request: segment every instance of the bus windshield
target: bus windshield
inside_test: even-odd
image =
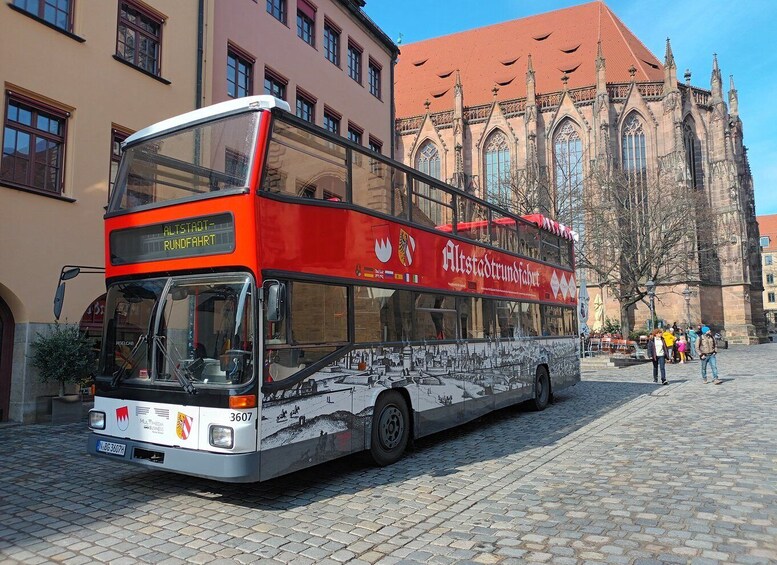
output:
[[[226,386],[246,383],[253,377],[253,286],[249,276],[241,274],[163,278],[118,283],[109,287],[106,299],[105,338],[100,374],[112,378],[113,384],[138,385],[163,384],[179,386],[183,381],[198,386]]]
[[[165,135],[157,136],[129,146],[125,150],[109,210],[111,212],[200,197],[224,191],[234,191],[247,190],[260,112],[247,112],[238,115],[204,123]]]

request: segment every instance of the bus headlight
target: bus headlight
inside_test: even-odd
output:
[[[88,420],[88,424],[91,429],[97,429],[101,430],[105,429],[106,423],[105,413],[100,411],[90,410]]]
[[[234,430],[229,426],[211,425],[209,429],[209,442],[211,446],[226,449],[231,449],[234,444]]]

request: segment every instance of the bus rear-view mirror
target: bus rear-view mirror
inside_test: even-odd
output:
[[[268,321],[273,322],[278,322],[283,320],[285,311],[286,289],[285,285],[280,282],[274,282],[268,286],[267,302],[266,306],[267,310],[266,316]]]
[[[53,310],[56,321],[60,319],[61,312],[63,305],[65,290],[65,282],[60,282],[55,293]]]

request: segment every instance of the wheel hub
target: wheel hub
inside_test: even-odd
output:
[[[379,438],[381,443],[384,448],[389,450],[394,448],[399,444],[404,432],[404,423],[401,411],[396,406],[387,406],[382,412],[379,421]]]

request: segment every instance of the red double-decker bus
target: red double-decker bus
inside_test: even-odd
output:
[[[294,117],[285,102],[265,96],[238,99],[191,112],[144,129],[126,140],[116,185],[105,219],[107,290],[103,341],[88,448],[90,454],[164,470],[235,482],[263,480],[366,449],[378,465],[399,460],[409,440],[452,427],[502,407],[527,400],[541,411],[558,391],[580,381],[572,231],[538,216],[523,219]]]

